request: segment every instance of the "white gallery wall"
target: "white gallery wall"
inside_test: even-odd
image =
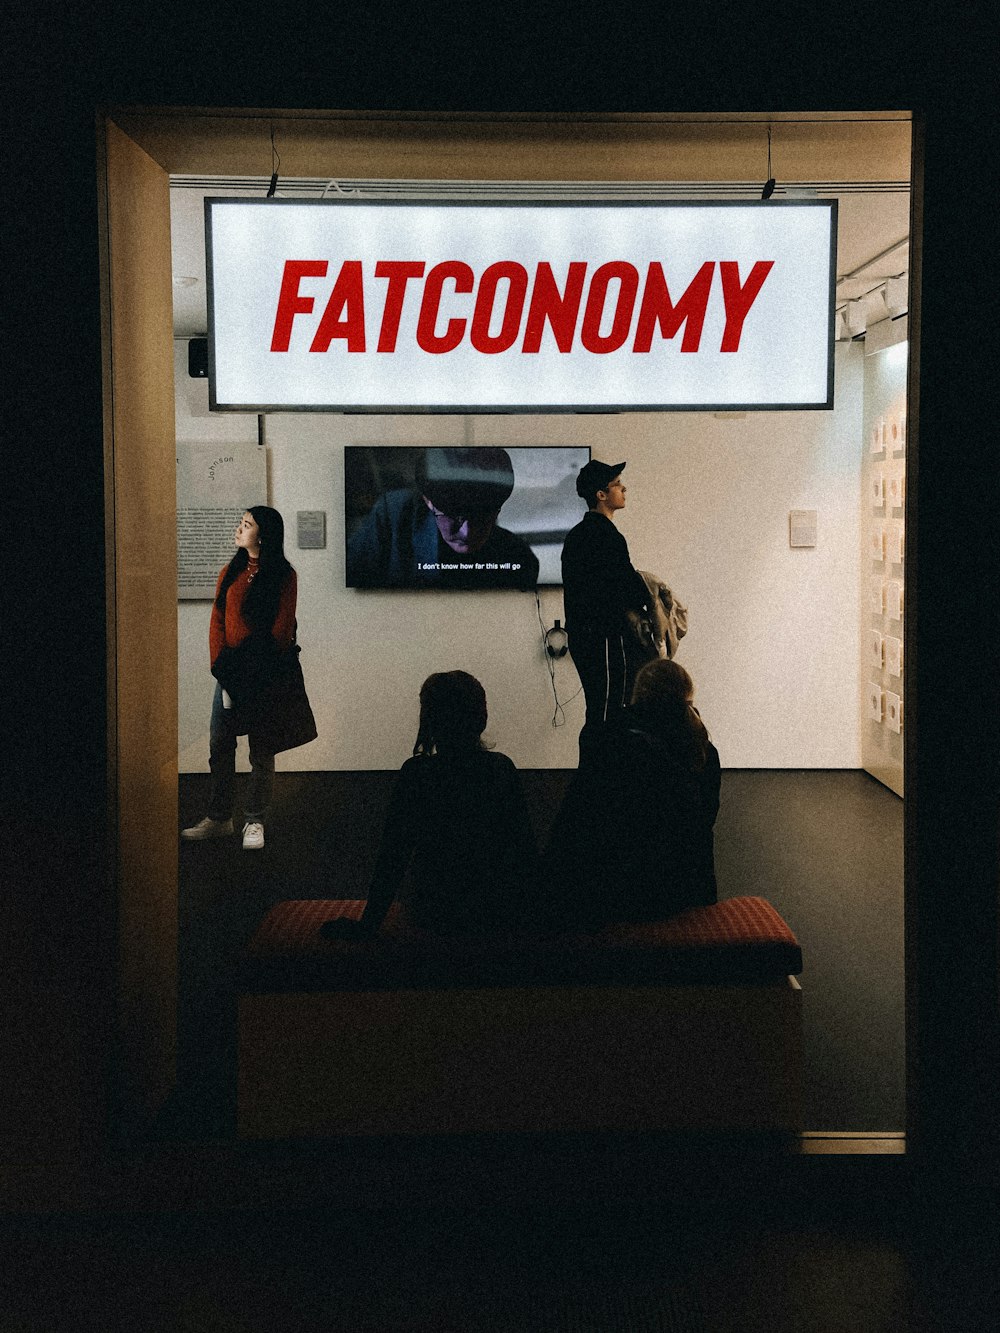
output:
[[[577,675],[568,656],[553,664],[562,725],[552,726],[555,704],[534,595],[515,591],[361,591],[344,587],[343,447],[348,444],[588,445],[605,462],[627,461],[628,506],[617,520],[636,566],[659,574],[688,606],[690,630],[677,655],[696,680],[697,702],[726,768],[857,768],[861,766],[858,697],[861,470],[863,445],[863,348],[837,343],[834,411],[527,416],[392,416],[272,414],[265,419],[269,501],[286,521],[286,552],[299,573],[298,623],[304,674],[320,732],[316,742],[278,758],[279,771],[396,769],[411,751],[416,731],[418,686],[431,671],[462,668],[481,678],[491,707],[487,737],[523,768],[574,768],[584,710]],[[179,602],[179,759],[181,772],[207,772],[209,715],[213,688],[207,642],[210,602]],[[207,381],[188,378],[186,340],[176,342],[176,421],[178,442],[258,441],[257,416],[209,413]],[[294,542],[298,510],[324,510],[328,540],[323,550],[298,550]],[[789,543],[789,510],[817,512],[817,546],[793,549]],[[541,617],[546,628],[563,615],[560,588],[542,588]]]

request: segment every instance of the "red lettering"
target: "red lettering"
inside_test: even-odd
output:
[[[510,261],[501,261],[489,265],[480,277],[470,334],[470,340],[473,347],[481,353],[494,354],[508,350],[518,335],[527,290],[528,274],[521,264]],[[496,302],[498,284],[506,279],[508,286],[500,332],[492,336],[489,331]]]
[[[473,290],[474,275],[470,266],[460,261],[445,261],[435,265],[427,275],[416,332],[417,343],[425,351],[436,354],[445,353],[455,349],[463,339],[467,320],[453,319],[449,321],[443,334],[436,334],[435,329],[444,282],[449,279],[454,281],[456,294],[467,294]]]
[[[366,351],[362,266],[360,261],[345,261],[342,265],[310,347],[310,352],[327,352],[333,338],[345,339],[348,352],[362,352]]]
[[[406,261],[378,261],[375,267],[375,277],[388,279],[388,284],[377,350],[381,352],[391,352],[395,350],[407,282],[411,279],[423,276],[425,268],[424,262]]]
[[[327,261],[285,260],[270,350],[274,352],[288,352],[294,316],[299,313],[312,313],[315,298],[298,295],[299,282],[305,277],[325,277],[329,266]]]
[[[628,337],[638,286],[638,273],[633,265],[622,261],[612,261],[598,267],[592,278],[581,329],[581,342],[586,350],[597,353],[608,353],[618,350]],[[600,334],[600,326],[606,303],[609,283],[617,279],[620,285],[611,330],[605,337]]]
[[[649,262],[640,299],[638,269],[628,261],[608,261],[594,270],[584,302],[588,263],[569,261],[561,289],[549,261],[536,263],[529,299],[529,269],[514,260],[493,262],[478,277],[468,263],[456,260],[437,262],[427,273],[424,261],[384,260],[374,263],[374,277],[386,280],[377,351],[391,354],[396,351],[409,282],[423,279],[415,338],[421,350],[435,355],[451,352],[461,345],[468,329],[471,348],[485,356],[505,352],[515,345],[523,325],[522,353],[538,354],[548,325],[555,347],[563,354],[573,351],[579,321],[581,347],[594,354],[615,353],[626,343],[638,305],[632,353],[649,353],[655,335],[668,341],[684,330],[679,351],[693,354],[699,351],[717,261],[704,261],[676,303],[671,298],[662,262]],[[326,353],[335,339],[343,342],[350,353],[366,352],[364,272],[360,260],[343,261],[308,350]],[[747,316],[776,261],[757,260],[742,283],[738,261],[718,261],[725,313],[721,352],[738,352]],[[295,317],[314,312],[315,298],[300,292],[302,280],[327,277],[328,261],[291,259],[284,262],[271,340],[271,352],[289,352]],[[476,293],[471,318],[449,316],[442,304],[449,282],[456,297]]]
[[[673,339],[683,323],[685,327],[680,351],[685,352],[697,352],[699,348],[714,271],[714,261],[709,261],[702,264],[676,305],[672,303],[661,264],[657,262],[650,263],[638,318],[633,352],[650,352],[654,327],[658,326],[660,334],[664,339]]]
[[[545,321],[549,323],[559,351],[565,353],[571,352],[587,268],[586,262],[574,261],[569,264],[564,292],[560,293],[549,262],[540,262],[537,267],[526,323],[522,353],[539,353]]]
[[[775,261],[756,261],[744,285],[740,286],[738,262],[732,261],[720,261],[720,266],[726,315],[726,321],[720,351],[725,352],[737,352],[745,319]]]

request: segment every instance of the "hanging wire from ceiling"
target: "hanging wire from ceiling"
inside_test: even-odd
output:
[[[772,129],[769,124],[767,131],[767,177],[760,196],[762,201],[768,200],[773,194],[776,186],[776,182],[772,172],[771,156],[772,134]]]
[[[266,196],[269,199],[274,197],[277,189],[278,179],[278,171],[280,164],[280,156],[277,151],[275,141],[275,131],[273,122],[271,122],[270,129],[270,136],[272,159],[272,174]]]

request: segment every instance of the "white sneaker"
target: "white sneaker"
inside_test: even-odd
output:
[[[222,836],[231,835],[233,831],[232,819],[218,820],[206,816],[196,824],[182,830],[181,837],[186,840],[202,840]]]
[[[249,821],[243,825],[242,845],[244,850],[258,850],[264,848],[264,826],[258,821]]]

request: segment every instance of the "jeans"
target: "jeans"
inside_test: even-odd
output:
[[[223,689],[217,681],[213,701],[210,726],[210,769],[212,777],[207,815],[216,821],[232,818],[236,767],[237,727],[234,710],[223,708]],[[275,766],[274,754],[261,748],[250,731],[249,740],[251,772],[245,805],[245,817],[247,821],[260,822],[271,799]]]

